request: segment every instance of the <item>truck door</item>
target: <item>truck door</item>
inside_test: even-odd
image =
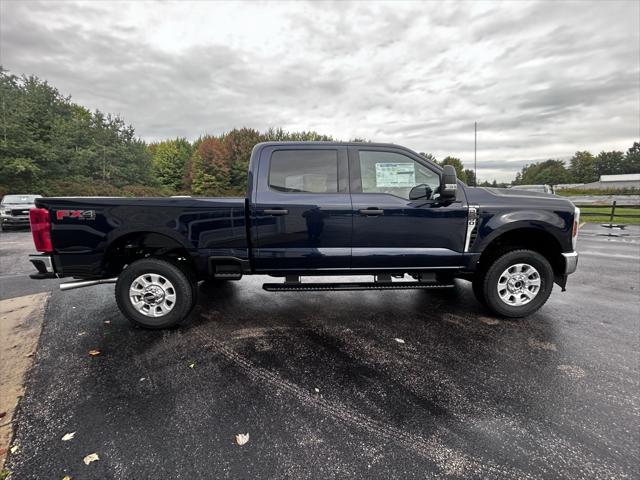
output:
[[[352,270],[395,269],[456,268],[462,264],[467,218],[467,205],[462,189],[458,188],[457,198],[446,201],[439,201],[437,191],[440,181],[440,170],[421,157],[403,149],[390,147],[367,147],[364,143],[362,147],[350,147],[349,151],[352,204],[354,209],[352,251]],[[421,184],[428,185],[429,197],[410,201],[409,193],[413,187]]]
[[[349,270],[351,257],[352,207],[349,192],[347,148],[331,145],[316,145],[307,147],[299,145],[273,145],[265,147],[261,150],[251,212],[252,238],[254,266],[256,271],[290,273],[314,270]]]

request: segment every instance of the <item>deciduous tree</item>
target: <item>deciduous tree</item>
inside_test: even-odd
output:
[[[227,193],[230,187],[229,178],[230,169],[229,160],[230,155],[226,144],[217,137],[208,136],[200,139],[191,159],[191,170],[190,174],[191,180],[191,190],[197,195],[219,195]]]
[[[596,171],[596,159],[589,151],[577,151],[570,160],[569,173],[569,179],[570,183],[586,183],[593,182],[598,180],[598,174]]]
[[[177,138],[173,140],[166,140],[149,146],[149,151],[151,152],[154,172],[160,183],[165,186],[177,191],[181,190],[185,169],[192,152],[191,144],[185,138]]]

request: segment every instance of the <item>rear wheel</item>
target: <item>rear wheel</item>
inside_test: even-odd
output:
[[[169,328],[178,324],[185,319],[195,304],[196,291],[193,284],[183,270],[171,263],[160,259],[147,258],[133,262],[122,272],[117,281],[115,291],[117,303],[120,310],[133,324],[146,328],[155,329]]]
[[[486,269],[483,274],[477,275],[473,286],[474,292],[484,305],[494,313],[506,317],[517,318],[527,316],[538,310],[548,299],[552,291],[554,277],[552,268],[547,259],[537,252],[530,250],[514,250],[495,259]]]

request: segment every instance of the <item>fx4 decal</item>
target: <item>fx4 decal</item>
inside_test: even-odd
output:
[[[91,220],[95,219],[95,210],[58,210],[56,213],[56,217],[59,221],[65,218],[72,218],[82,220]]]

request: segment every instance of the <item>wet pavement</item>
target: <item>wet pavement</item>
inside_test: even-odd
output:
[[[46,292],[56,288],[60,281],[56,279],[40,281],[33,281],[27,276],[36,271],[28,260],[28,254],[35,253],[32,237],[29,228],[18,230],[0,231],[0,300],[36,293]]]
[[[15,451],[6,465],[16,479],[63,478],[276,478],[639,478],[640,230],[633,228],[626,238],[599,237],[600,227],[588,225],[581,233],[579,270],[571,277],[565,294],[556,286],[548,303],[536,314],[522,321],[494,319],[475,300],[468,283],[460,280],[452,291],[264,292],[260,287],[269,277],[251,277],[219,287],[201,286],[199,305],[182,328],[155,333],[132,328],[116,309],[112,284],[64,292],[54,291],[46,310],[40,343],[16,424]],[[27,234],[2,234],[0,293],[10,295],[27,284],[18,261],[11,263],[14,277],[6,277],[4,239],[16,236],[14,253]],[[234,440],[238,433],[249,433],[249,442],[240,447]],[[100,459],[86,466],[83,457],[95,452]],[[68,432],[77,432],[71,441],[60,440]],[[92,348],[102,352],[96,357],[87,354]]]

